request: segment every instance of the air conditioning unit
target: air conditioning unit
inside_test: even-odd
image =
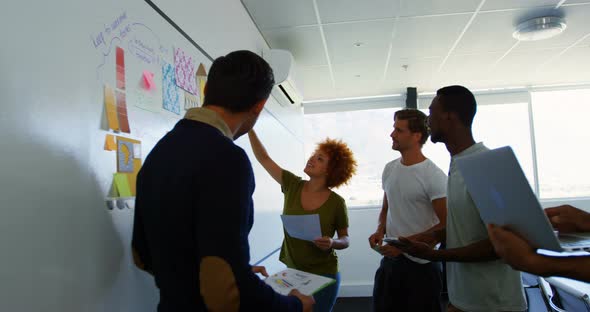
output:
[[[292,107],[301,105],[302,96],[297,87],[295,71],[295,63],[292,55],[288,50],[271,49],[267,51],[263,51],[263,57],[269,64],[273,70],[275,79],[275,86],[270,94],[283,106]]]

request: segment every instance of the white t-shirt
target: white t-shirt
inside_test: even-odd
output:
[[[467,263],[457,262],[447,262],[447,271],[448,293],[450,301],[456,307],[464,311],[526,311],[526,305],[523,288],[521,282],[520,272],[514,270],[500,260],[492,261]],[[447,190],[447,210],[446,239],[448,249],[462,247],[488,238],[486,227],[473,200],[468,192],[455,160],[466,155],[478,153],[489,150],[481,143],[477,143],[451,158]]]
[[[382,179],[382,186],[387,198],[388,208],[386,227],[386,233],[388,237],[409,236],[422,232],[438,224],[439,220],[432,205],[432,200],[446,197],[446,182],[447,178],[443,171],[439,168],[429,159],[410,166],[402,165],[401,157],[388,163],[384,169]],[[429,261],[405,255],[410,259],[419,263],[428,263]]]

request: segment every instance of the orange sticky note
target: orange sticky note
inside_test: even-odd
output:
[[[119,131],[119,123],[117,115],[117,108],[115,102],[115,95],[113,89],[106,84],[104,87],[104,100],[105,110],[107,117],[109,129],[111,129],[115,131]]]
[[[111,151],[117,150],[117,145],[116,145],[114,136],[110,134],[107,134],[105,138],[104,150]]]

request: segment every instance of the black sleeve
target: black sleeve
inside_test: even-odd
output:
[[[201,186],[203,189],[199,191],[198,207],[202,207],[197,215],[197,221],[196,239],[200,248],[201,257],[213,256],[221,258],[231,266],[240,296],[240,311],[302,311],[301,301],[296,297],[280,295],[274,292],[272,288],[266,284],[251,270],[248,239],[253,211],[252,202],[252,196],[254,189],[254,179],[251,165],[244,151],[235,146],[223,156],[224,161],[219,165],[212,164],[205,180]]]
[[[144,229],[143,216],[142,218],[143,210],[143,205],[141,193],[143,190],[139,184],[140,179],[138,176],[138,185],[134,213],[134,218],[132,234],[132,243],[131,241],[134,263],[141,269],[152,273],[152,263]]]

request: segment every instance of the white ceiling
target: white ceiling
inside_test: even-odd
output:
[[[298,81],[305,101],[405,93],[406,87],[417,87],[419,92],[432,92],[445,85],[461,84],[473,89],[479,89],[537,85],[590,83],[590,0],[340,0],[241,0],[271,48],[291,50],[296,62]],[[567,20],[567,29],[559,36],[544,41],[519,42],[512,38],[513,27],[524,19],[543,15],[559,15]],[[354,47],[360,41],[362,46]]]

